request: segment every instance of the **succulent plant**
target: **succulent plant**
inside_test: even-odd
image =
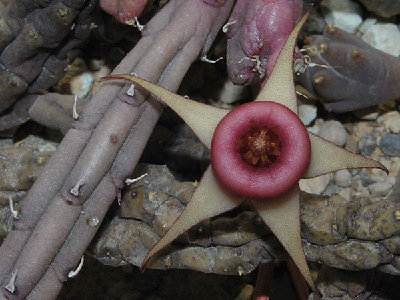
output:
[[[151,92],[183,118],[201,140],[212,152],[212,162],[205,172],[188,205],[176,221],[161,239],[149,252],[144,260],[142,268],[146,267],[153,256],[183,233],[199,222],[230,210],[248,199],[260,216],[280,241],[290,255],[310,286],[315,290],[305,258],[301,243],[300,233],[298,177],[309,178],[347,168],[378,168],[387,171],[385,167],[377,162],[352,153],[307,132],[297,116],[297,101],[293,81],[293,54],[297,35],[306,18],[306,15],[293,30],[279,55],[275,66],[254,102],[239,107],[231,111],[202,104],[171,92],[140,78],[128,75],[116,75],[105,78],[106,80],[117,79],[125,79]],[[237,189],[236,184],[242,184],[244,179],[245,186]],[[256,153],[259,157],[251,160]],[[263,184],[267,193],[262,191]]]
[[[232,81],[236,84],[248,84],[259,78],[263,79],[270,74],[278,56],[287,38],[302,15],[303,0],[255,0],[251,1],[245,0],[238,0],[234,8],[230,18],[226,26],[226,30],[228,39],[227,44],[227,65],[228,73]]]
[[[400,89],[398,83],[400,64],[400,58],[385,53],[370,46],[359,37],[328,25],[323,35],[308,36],[305,40],[305,46],[306,52],[315,66],[306,68],[305,72],[299,76],[300,83],[309,91],[319,98],[325,109],[335,112],[346,112],[379,104],[385,101],[396,99],[400,97]]]
[[[149,0],[134,0],[136,1],[128,0],[100,0],[99,2],[102,9],[108,13],[114,16],[118,21],[122,23],[131,25],[135,24],[135,18],[139,17],[145,8]]]

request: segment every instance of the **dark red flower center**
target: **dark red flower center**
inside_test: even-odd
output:
[[[277,158],[280,154],[281,143],[278,137],[274,132],[273,129],[269,128],[266,126],[258,126],[255,121],[252,121],[250,130],[248,131],[235,142],[238,146],[238,150],[244,162],[252,166],[263,168],[263,167],[267,167],[273,163]]]
[[[214,133],[211,146],[211,161],[215,176],[225,188],[241,196],[264,200],[279,196],[295,186],[308,166],[311,153],[311,146],[309,137],[306,129],[297,115],[287,107],[274,102],[260,101],[242,105],[229,112],[219,123]]]

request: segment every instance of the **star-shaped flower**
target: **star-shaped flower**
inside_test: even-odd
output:
[[[187,206],[169,230],[149,252],[144,260],[143,269],[153,256],[183,233],[202,221],[228,211],[249,200],[253,206],[287,251],[310,286],[315,290],[306,261],[301,242],[300,231],[300,210],[298,180],[302,178],[310,178],[343,169],[362,168],[379,168],[387,172],[386,168],[378,162],[350,152],[307,132],[297,115],[297,101],[293,78],[293,55],[298,33],[305,21],[305,15],[290,35],[279,56],[270,77],[262,88],[255,101],[239,106],[231,111],[203,104],[176,94],[140,78],[127,75],[114,75],[105,79],[126,79],[151,92],[183,118],[199,138],[211,151],[211,162]]]

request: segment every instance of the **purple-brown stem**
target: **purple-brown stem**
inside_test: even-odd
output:
[[[86,222],[88,218],[96,218],[101,221],[125,179],[132,171],[161,112],[160,105],[155,101],[143,102],[144,96],[135,91],[135,100],[122,93],[126,89],[115,85],[104,85],[85,109],[80,120],[75,123],[28,194],[21,210],[21,216],[0,249],[0,271],[3,287],[9,282],[12,274],[16,274],[15,285],[15,292],[11,293],[3,288],[3,294],[16,299],[22,298],[32,291],[30,298],[36,298],[40,295],[48,297],[57,294],[66,273],[76,265],[99,226],[91,228]],[[177,89],[188,68],[202,50],[203,45],[209,46],[228,16],[234,0],[227,1],[223,7],[217,8],[208,5],[199,0],[173,0],[148,24],[139,43],[112,73],[133,73],[173,90]],[[42,277],[36,288],[32,290]]]

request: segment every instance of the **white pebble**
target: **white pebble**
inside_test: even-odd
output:
[[[352,1],[348,0],[323,0],[321,3],[321,7],[324,18],[327,23],[336,27],[344,30],[351,33],[355,33],[358,27],[362,22],[361,12],[361,7],[356,3]]]
[[[317,114],[317,107],[314,105],[305,104],[301,104],[299,107],[299,117],[305,126],[307,126],[316,118]]]
[[[300,189],[305,192],[313,194],[317,194],[319,195],[323,193],[327,187],[330,181],[330,174],[327,174],[313,178],[307,179],[301,179],[299,182]]]
[[[396,133],[400,133],[400,116],[399,112],[395,111],[393,112],[391,112],[385,115],[386,121],[385,125],[387,125],[388,129],[393,133],[398,134]]]
[[[359,33],[363,34],[372,26],[377,23],[377,19],[373,18],[368,18],[364,20],[364,21],[360,26],[358,30]]]
[[[395,24],[387,23],[378,23],[368,27],[368,28],[362,36],[362,39],[367,43],[375,48],[394,56],[400,56],[400,32],[398,28]]]
[[[318,132],[318,135],[323,138],[341,147],[345,145],[348,137],[348,133],[340,122],[332,120],[325,122]]]
[[[352,196],[353,192],[351,188],[347,187],[348,188],[344,188],[339,191],[339,195],[343,197],[347,202],[350,202],[352,200]]]
[[[351,186],[352,182],[352,177],[350,172],[346,169],[344,170],[340,170],[335,173],[334,178],[336,185],[340,186],[341,187],[347,187]]]
[[[378,182],[368,185],[368,188],[372,196],[377,197],[381,197],[385,196],[390,192],[392,188],[392,184],[386,181],[382,182]]]

